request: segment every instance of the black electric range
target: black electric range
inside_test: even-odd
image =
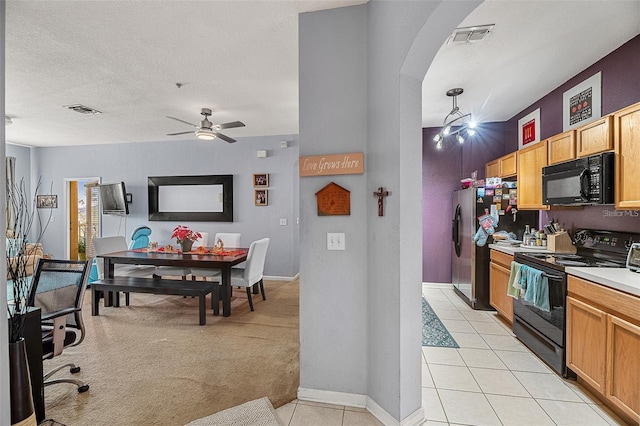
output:
[[[573,243],[576,248],[576,254],[528,252],[517,252],[514,258],[516,262],[541,271],[549,288],[549,311],[544,311],[520,298],[513,301],[514,318],[513,329],[515,336],[561,375],[568,378],[574,378],[575,374],[566,366],[565,353],[565,337],[567,281],[565,267],[625,267],[628,250],[633,242],[640,242],[640,234],[584,229],[578,229],[573,236]]]
[[[574,235],[573,243],[577,250],[576,254],[525,252],[516,253],[515,260],[563,271],[565,267],[625,267],[628,250],[634,242],[640,242],[640,234],[586,229],[578,229]]]

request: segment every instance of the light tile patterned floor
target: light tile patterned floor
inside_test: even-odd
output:
[[[422,384],[422,403],[427,421],[424,425],[582,425],[624,425],[620,419],[574,381],[563,380],[518,341],[505,323],[499,320],[494,312],[474,311],[450,289],[434,288],[425,283],[422,290],[425,297],[461,348],[423,347]],[[283,423],[290,426],[315,426],[382,425],[377,419],[364,409],[314,403],[296,400],[276,410]]]

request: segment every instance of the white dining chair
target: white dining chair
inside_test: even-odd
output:
[[[95,256],[104,254],[128,250],[128,246],[124,237],[120,236],[114,236],[112,237],[92,238]],[[148,265],[130,265],[116,264],[114,267],[114,276],[142,277],[141,278],[152,276],[156,267]],[[104,259],[96,258],[96,263],[99,279],[105,279],[104,263]],[[125,304],[129,306],[129,293],[125,291]]]
[[[193,275],[191,268],[186,267],[160,266],[156,266],[154,273],[154,277],[173,276],[180,276],[182,280],[186,280],[188,275]],[[200,232],[201,237],[194,241],[192,248],[194,250],[200,246],[207,246],[208,238],[208,233],[204,232]]]
[[[270,239],[264,238],[251,243],[247,257],[245,268],[232,269],[231,274],[231,286],[245,287],[251,312],[254,310],[251,292],[253,286],[259,285],[263,300],[266,300],[263,279],[263,274],[267,251]],[[222,274],[218,273],[219,282]],[[212,303],[216,303],[215,299]],[[219,294],[219,291],[214,293]]]
[[[240,243],[241,233],[216,233],[214,238],[213,245],[215,245],[219,239],[223,244],[225,249],[230,248],[240,248]],[[195,280],[199,277],[202,277],[205,281],[209,278],[211,278],[220,274],[220,271],[217,269],[191,268],[192,279]]]

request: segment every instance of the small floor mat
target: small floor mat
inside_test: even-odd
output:
[[[422,346],[448,347],[459,348],[459,346],[430,306],[424,297],[422,297],[422,313],[423,321]]]
[[[282,425],[270,401],[266,396],[219,412],[209,416],[190,422],[185,426],[280,426]]]

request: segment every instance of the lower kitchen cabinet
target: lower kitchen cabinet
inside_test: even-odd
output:
[[[606,401],[609,405],[634,423],[640,422],[640,387],[637,382],[640,377],[640,314],[638,308],[640,298],[570,275],[568,279],[567,320],[566,336],[567,340],[567,365],[578,375],[579,379],[588,385]]]
[[[567,297],[566,310],[566,337],[567,347],[566,360],[568,367],[572,370],[601,394],[605,393],[605,383],[606,353],[607,313],[571,297]]]
[[[491,260],[489,267],[490,285],[490,291],[489,296],[491,306],[495,308],[499,314],[511,324],[513,323],[513,298],[507,295],[507,290],[510,273],[511,263],[513,260],[513,256],[496,250],[491,250],[490,256]]]

